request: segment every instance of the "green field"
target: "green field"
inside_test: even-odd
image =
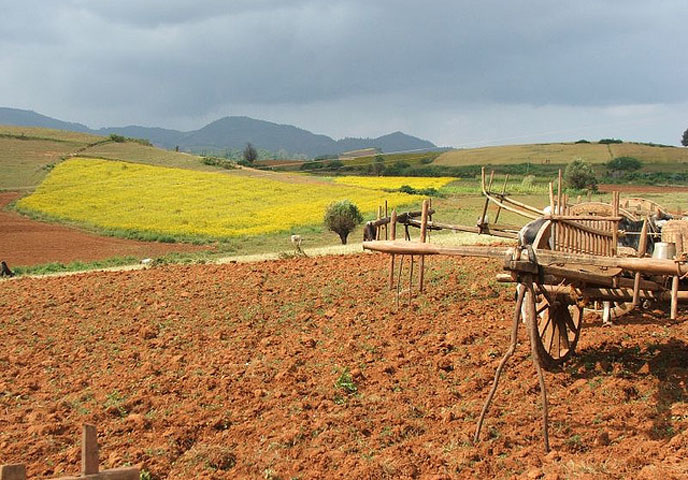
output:
[[[615,157],[628,156],[634,157],[648,164],[663,164],[668,166],[677,164],[688,164],[688,149],[675,147],[668,147],[650,146],[633,143],[611,144],[594,144],[556,143],[552,144],[535,144],[500,146],[455,150],[443,153],[435,160],[434,165],[451,166],[484,165],[502,165],[528,163],[565,165],[575,158],[581,158],[590,163],[598,164],[607,162]]]

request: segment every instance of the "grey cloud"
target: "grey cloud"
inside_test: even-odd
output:
[[[438,108],[458,112],[486,105],[564,106],[593,108],[616,105],[675,104],[687,101],[688,62],[685,55],[687,12],[682,2],[600,1],[561,2],[445,1],[300,1],[254,0],[191,2],[157,0],[153,2],[72,0],[66,2],[12,3],[0,31],[0,63],[7,73],[0,80],[0,104],[23,106],[56,114],[63,110],[90,116],[71,120],[105,122],[149,122],[168,127],[164,119],[201,119],[223,108],[226,115],[243,105],[264,112],[290,107],[346,108],[348,99],[362,109],[369,105],[399,113],[398,107],[378,101],[390,98],[408,108]]]

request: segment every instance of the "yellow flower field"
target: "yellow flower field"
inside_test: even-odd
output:
[[[345,185],[382,190],[394,190],[399,189],[402,185],[407,185],[415,189],[420,189],[433,188],[438,189],[457,179],[450,177],[393,177],[395,176],[381,177],[351,176],[343,176],[334,178],[334,183]]]
[[[79,222],[102,228],[176,235],[196,235],[214,237],[224,237],[261,234],[288,230],[292,227],[321,224],[325,208],[331,201],[348,199],[358,205],[362,212],[374,212],[385,199],[389,202],[390,208],[419,202],[422,197],[398,193],[386,193],[353,186],[310,183],[292,183],[276,180],[237,175],[202,172],[113,161],[76,158],[60,163],[49,175],[34,193],[18,202],[20,209],[46,214],[55,218]]]

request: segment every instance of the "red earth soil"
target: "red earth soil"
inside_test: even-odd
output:
[[[688,186],[665,186],[643,185],[615,184],[600,184],[597,189],[603,193],[608,193],[614,191],[618,191],[624,193],[659,193],[682,192],[688,192]]]
[[[117,238],[100,236],[64,226],[36,221],[2,209],[12,201],[20,197],[20,193],[10,192],[0,192],[0,260],[6,261],[10,266],[23,265],[33,265],[54,262],[68,263],[77,260],[86,261],[101,260],[118,256],[134,256],[139,258],[154,257],[173,252],[200,250],[204,247],[182,244],[169,244],[154,242],[143,242]]]
[[[0,282],[0,463],[24,462],[32,479],[79,471],[79,431],[84,421],[98,425],[103,468],[137,464],[159,479],[300,478],[382,479],[387,478],[454,479],[492,478],[601,479],[688,479],[688,324],[684,313],[674,325],[658,310],[636,312],[621,318],[614,328],[603,327],[594,313],[586,318],[577,354],[560,372],[547,374],[552,452],[544,454],[541,433],[538,384],[523,327],[518,350],[504,373],[480,443],[472,445],[472,434],[496,367],[507,346],[513,305],[513,288],[494,282],[499,262],[428,258],[427,292],[398,306],[385,285],[387,259],[382,254],[223,265],[161,266],[144,271],[85,273],[69,277],[23,278]]]

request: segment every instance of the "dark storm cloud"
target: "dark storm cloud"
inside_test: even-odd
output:
[[[476,108],[481,105],[509,105],[594,107],[619,105],[668,104],[687,102],[686,13],[683,2],[609,1],[550,2],[370,1],[271,1],[251,0],[192,2],[170,1],[105,1],[77,0],[61,2],[15,2],[6,6],[0,32],[0,65],[6,73],[0,81],[0,104],[21,105],[55,114],[61,109],[91,116],[72,119],[100,123],[146,121],[166,126],[165,118],[201,118],[236,105],[253,106],[263,111],[270,106],[340,105],[350,98],[357,108],[384,98],[415,108]]]

